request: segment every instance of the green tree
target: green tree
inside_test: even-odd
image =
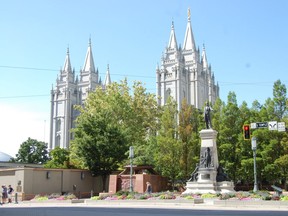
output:
[[[181,109],[179,113],[179,138],[182,145],[182,151],[183,153],[181,157],[181,169],[183,174],[183,178],[187,179],[191,173],[192,171],[192,165],[196,164],[195,157],[195,156],[199,154],[197,153],[193,151],[193,140],[192,142],[193,134],[193,120],[192,111],[193,107],[190,105],[188,105],[186,99],[184,98],[182,102]]]
[[[80,112],[80,116],[76,119],[76,128],[73,130],[75,134],[75,138],[72,144],[71,159],[72,163],[82,167],[88,167],[96,175],[107,175],[114,170],[128,162],[128,154],[129,146],[134,146],[135,156],[134,162],[137,164],[144,164],[152,163],[151,150],[154,143],[158,125],[158,118],[160,111],[156,100],[155,95],[146,92],[146,90],[140,82],[135,82],[131,90],[128,86],[127,79],[118,83],[111,83],[104,91],[100,88],[95,91],[90,93],[83,107],[78,105],[77,108]],[[86,161],[81,164],[81,160],[77,159],[77,157],[83,158],[85,153]],[[84,152],[91,147],[89,153]],[[104,157],[106,153],[108,158]],[[103,166],[106,168],[101,168]]]
[[[156,170],[160,171],[162,175],[169,178],[172,182],[172,186],[174,187],[175,180],[182,176],[180,165],[180,159],[183,152],[181,144],[178,140],[178,126],[177,119],[178,115],[176,103],[169,97],[164,107],[163,115],[161,117],[161,127],[158,134],[157,139],[157,146],[155,150],[155,158]]]
[[[51,160],[50,160],[43,166],[46,168],[72,168],[72,167],[69,162],[69,154],[70,154],[69,150],[61,148],[59,146],[49,152],[49,157],[50,155]]]
[[[126,128],[129,128],[127,132],[129,135],[129,143],[134,146],[135,156],[134,162],[137,164],[153,164],[154,160],[151,156],[151,150],[153,150],[153,143],[156,139],[157,132],[160,124],[159,121],[162,111],[162,109],[158,106],[157,101],[155,95],[147,92],[146,88],[144,88],[141,82],[135,82],[133,86],[133,92],[130,103],[131,108],[130,117],[126,120],[127,122]]]
[[[95,115],[92,110],[85,109],[85,114],[83,110],[80,116],[77,120],[77,127],[74,129],[75,137],[72,143],[73,148],[71,149],[77,154],[73,154],[82,161],[85,168],[88,168],[91,172],[93,176],[102,176],[103,182],[103,191],[106,187],[106,180],[109,174],[118,169],[119,164],[126,158],[125,152],[127,151],[128,147],[125,137],[119,126],[110,122],[112,120],[108,120],[114,115],[108,111],[105,115]]]
[[[286,114],[287,108],[287,96],[286,98],[287,91],[286,86],[283,84],[282,84],[280,80],[278,80],[274,83],[273,88],[273,99],[275,106],[275,115],[277,116],[277,120],[281,120],[284,116]]]
[[[239,148],[238,136],[242,131],[242,121],[240,117],[240,112],[237,103],[236,94],[233,92],[229,92],[228,97],[227,105],[223,107],[222,122],[220,128],[218,139],[218,143],[220,164],[227,170],[227,172],[231,179],[236,180],[237,172],[240,165]]]
[[[125,138],[129,146],[134,146],[135,155],[134,162],[136,164],[148,164],[153,162],[149,151],[150,147],[149,144],[151,143],[150,138],[156,136],[156,132],[159,126],[159,122],[158,120],[162,110],[158,107],[155,95],[147,92],[147,91],[140,82],[134,82],[132,89],[130,89],[126,80],[119,83],[111,83],[104,92],[102,89],[97,89],[96,92],[91,93],[87,99],[85,105],[85,109],[91,110],[98,115],[105,115],[108,110],[112,116],[108,119],[111,124],[118,125],[121,131],[125,134]],[[81,110],[83,107],[77,107]],[[128,157],[128,150],[126,154]]]
[[[40,141],[35,140],[37,139],[32,139],[29,137],[27,141],[23,142],[20,147],[17,154],[16,155],[15,161],[18,162],[26,163],[43,164],[49,160],[47,146],[48,146],[47,143]]]

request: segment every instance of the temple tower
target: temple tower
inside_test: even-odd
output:
[[[188,103],[201,110],[207,100],[212,104],[213,104],[219,96],[219,86],[215,84],[215,79],[211,67],[208,63],[205,46],[203,45],[202,55],[200,57],[200,49],[196,49],[196,45],[192,29],[190,11],[188,8],[188,20],[184,39],[183,46],[177,44],[175,29],[173,21],[172,23],[168,46],[166,47],[161,59],[161,65],[156,67],[156,81],[158,101],[158,105],[164,105],[166,102],[169,95],[178,103],[178,111],[181,107],[181,103],[184,98],[186,99]]]

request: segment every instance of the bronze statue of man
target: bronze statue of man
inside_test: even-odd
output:
[[[213,111],[212,107],[209,106],[209,102],[206,102],[206,106],[204,108],[204,118],[206,125],[206,129],[208,129],[212,128],[212,124],[211,119],[210,112]]]

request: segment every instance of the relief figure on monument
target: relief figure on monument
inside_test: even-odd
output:
[[[211,155],[211,151],[209,147],[207,147],[204,152],[204,154],[201,154],[201,156],[200,160],[201,164],[200,166],[206,168],[207,168],[211,167],[211,163],[212,159]]]

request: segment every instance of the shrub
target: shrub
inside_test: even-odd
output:
[[[66,199],[71,199],[69,200],[73,199],[77,199],[77,198],[73,193],[69,193],[63,196],[66,196]]]
[[[220,195],[219,198],[221,200],[226,200],[231,198],[235,196],[228,193],[224,193]]]
[[[205,193],[207,194],[203,194],[202,193],[201,198],[214,198],[218,197],[217,194]]]
[[[40,201],[44,201],[48,200],[48,196],[47,195],[43,196],[39,195],[37,195],[32,199],[35,200]]]
[[[282,201],[288,201],[288,196],[283,196],[279,199]]]
[[[142,200],[149,199],[147,198],[151,197],[146,194],[143,194],[139,196],[139,199]]]
[[[125,195],[126,196],[131,192],[127,191],[123,191],[119,190],[121,191],[117,191],[116,194],[118,196]]]
[[[175,195],[171,193],[166,193],[168,194],[163,194],[159,196],[159,199],[174,199],[177,197]]]
[[[62,196],[58,193],[53,193],[49,195],[48,198],[49,199],[56,199]]]
[[[135,199],[135,198],[134,194],[128,194],[126,198],[127,199],[131,200],[129,199]]]
[[[193,200],[195,198],[191,195],[187,195],[189,196],[185,196],[184,199],[191,200]]]
[[[93,200],[100,200],[102,199],[98,196],[94,196],[89,199]]]
[[[235,197],[241,200],[241,199],[250,197],[250,193],[249,192],[245,192],[241,191],[243,192],[236,192]]]

